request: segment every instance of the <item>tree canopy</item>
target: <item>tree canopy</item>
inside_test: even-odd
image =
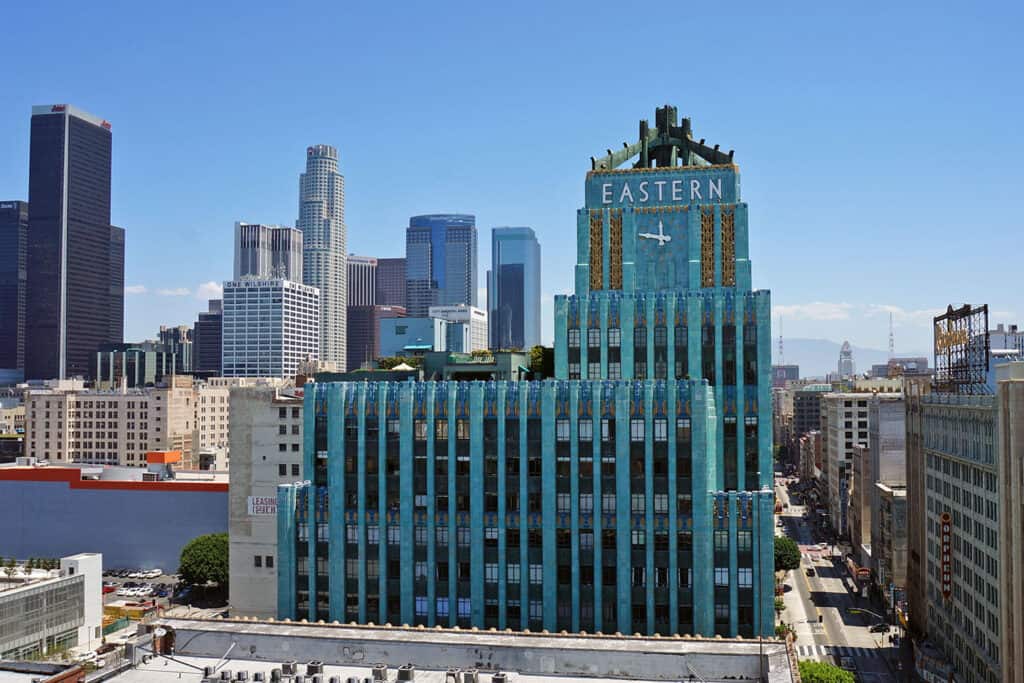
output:
[[[391,357],[381,357],[377,359],[378,366],[382,369],[389,370],[400,364],[404,363],[414,368],[418,368],[422,366],[423,358],[419,357],[389,356]]]
[[[775,538],[775,548],[774,552],[775,566],[775,571],[785,571],[797,569],[800,565],[801,555],[798,544],[793,539],[783,536],[779,536]]]
[[[855,679],[853,674],[832,664],[810,660],[803,660],[798,662],[798,667],[801,679],[805,683],[855,683]]]
[[[228,533],[217,533],[199,536],[187,543],[181,551],[179,573],[185,582],[193,585],[204,586],[211,583],[221,587],[227,587],[229,578],[229,548]]]

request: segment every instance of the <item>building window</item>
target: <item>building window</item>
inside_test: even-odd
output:
[[[581,339],[580,332],[580,328],[568,328],[568,348],[579,348]]]
[[[729,569],[726,567],[715,567],[714,572],[714,585],[718,587],[729,586]]]
[[[654,438],[656,442],[667,442],[668,438],[667,418],[655,418],[653,422],[654,432]]]
[[[281,477],[287,476],[287,465],[282,463],[283,464],[279,464],[278,470],[279,472],[279,476],[283,476]]]
[[[570,421],[564,418],[556,419],[556,440],[560,442],[568,442],[570,439]]]
[[[291,467],[291,472],[292,476],[300,476],[300,466],[297,464],[292,464]]]
[[[601,330],[598,328],[588,328],[588,346],[592,348],[599,348],[601,344]]]
[[[588,493],[583,495],[582,492],[579,496],[579,506],[581,514],[589,514],[593,512],[593,494]]]
[[[543,564],[529,564],[529,581],[531,585],[539,585],[543,583]]]
[[[631,441],[636,442],[643,442],[645,435],[645,422],[643,418],[634,418],[630,420],[630,431]]]
[[[254,565],[257,569],[262,567],[262,556],[258,555],[254,555]]]
[[[497,583],[498,579],[498,565],[494,563],[487,563],[484,567],[484,579],[486,583]]]
[[[607,330],[608,340],[608,346],[611,348],[617,348],[621,346],[621,328],[610,328]]]
[[[517,562],[513,564],[507,564],[507,579],[508,583],[518,583],[521,581],[520,570],[520,566]]]
[[[274,568],[274,558],[272,555],[268,555],[266,556],[265,557],[265,567],[268,568]]]
[[[752,588],[753,569],[748,567],[740,567],[738,570],[738,586],[741,588]]]

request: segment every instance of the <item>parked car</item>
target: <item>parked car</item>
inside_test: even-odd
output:
[[[852,672],[857,672],[857,666],[854,659],[851,657],[840,657],[840,668]]]
[[[889,630],[889,625],[883,622],[879,622],[874,624],[870,627],[869,631],[873,633],[887,633]]]
[[[117,591],[117,585],[108,582],[103,584],[102,589],[102,594],[108,594]]]
[[[809,576],[815,576],[816,574],[814,567],[807,567],[805,570],[806,575]]]

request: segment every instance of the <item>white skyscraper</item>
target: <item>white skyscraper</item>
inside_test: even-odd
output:
[[[314,145],[307,148],[306,171],[300,175],[299,216],[296,227],[303,232],[303,283],[319,288],[321,313],[320,330],[320,360],[335,364],[338,370],[344,370],[346,365],[346,317],[347,295],[346,232],[344,221],[344,178],[338,171],[338,156],[336,147],[326,145]]]

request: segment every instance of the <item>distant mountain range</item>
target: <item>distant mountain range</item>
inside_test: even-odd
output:
[[[833,341],[822,339],[784,338],[785,363],[799,365],[801,377],[823,377],[829,373],[836,372],[841,344]],[[886,363],[888,359],[888,352],[883,350],[852,346],[853,356],[856,372],[860,374],[870,371],[872,365]],[[931,351],[897,351],[896,355],[902,357],[911,356],[928,358],[930,368],[933,362]],[[773,346],[773,363],[777,364],[780,362],[777,356],[778,348]]]

